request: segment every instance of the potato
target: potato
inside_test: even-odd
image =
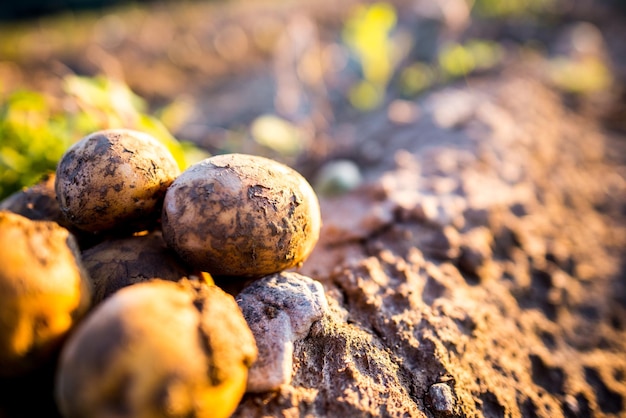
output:
[[[114,416],[120,418],[185,417],[228,417],[233,413],[245,391],[248,370],[257,354],[254,338],[235,300],[217,287],[185,280],[176,283],[162,280],[154,280],[123,288],[102,302],[71,336],[63,349],[57,374],[55,396],[64,418],[101,418]]]
[[[66,335],[87,311],[90,303],[90,283],[79,259],[78,249],[73,237],[66,229],[53,222],[35,221],[7,211],[0,211],[0,296],[0,375],[9,376],[19,375],[30,371],[47,361],[59,347]]]
[[[41,220],[54,221],[58,223],[63,223],[64,219],[57,201],[54,185],[55,179],[54,173],[44,176],[37,184],[21,190],[12,194],[0,202],[0,210],[7,210],[19,214],[32,220]]]
[[[85,249],[91,247],[99,242],[105,237],[79,230],[71,225],[65,218],[56,199],[55,184],[56,175],[53,172],[44,176],[39,182],[32,186],[21,190],[10,195],[0,203],[0,210],[6,210],[23,216],[32,220],[42,220],[55,222],[69,230],[76,239],[80,248]]]
[[[180,172],[178,165],[166,147],[147,134],[123,129],[115,129],[96,132],[85,137],[68,149],[59,162],[56,173],[55,188],[61,211],[71,224],[80,229],[91,232],[98,232],[114,229],[123,229],[127,231],[139,231],[150,227],[160,214],[162,200],[167,188]]]
[[[310,254],[318,240],[321,223],[319,203],[311,186],[299,173],[287,166],[266,158],[241,154],[228,154],[211,157],[193,165],[181,174],[172,184],[166,194],[163,207],[162,224],[163,235],[168,245],[172,248],[189,264],[212,275],[260,277],[300,265]]]
[[[98,304],[104,299],[123,287],[157,278],[172,281],[177,281],[189,276],[197,276],[210,281],[210,276],[194,271],[179,260],[173,251],[166,246],[160,231],[154,231],[147,234],[107,240],[83,252],[82,260],[91,280],[93,287],[93,305]]]

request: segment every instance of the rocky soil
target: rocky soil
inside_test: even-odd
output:
[[[443,89],[416,103],[416,120],[400,126],[380,115],[359,125],[363,144],[377,138],[385,150],[371,165],[373,174],[362,187],[347,195],[322,201],[323,225],[322,242],[300,271],[323,283],[332,312],[314,324],[307,338],[295,343],[292,383],[273,393],[246,395],[235,416],[241,417],[260,416],[441,417],[551,417],[626,416],[626,301],[624,197],[624,140],[613,138],[566,109],[557,95],[540,83],[516,73]]]

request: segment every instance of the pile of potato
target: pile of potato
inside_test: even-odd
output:
[[[38,374],[37,369],[51,368],[54,402],[63,417],[227,417],[234,411],[245,391],[248,371],[258,355],[255,340],[233,296],[213,284],[256,279],[302,265],[318,241],[321,223],[319,204],[311,185],[295,170],[269,159],[237,153],[210,157],[181,172],[170,152],[159,142],[145,133],[121,129],[101,131],[87,136],[67,150],[53,176],[0,202],[0,393],[10,380]],[[17,413],[4,405],[0,396],[0,417]]]

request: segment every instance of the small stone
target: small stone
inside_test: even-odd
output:
[[[316,191],[325,196],[331,196],[343,194],[356,188],[362,183],[362,176],[359,167],[353,161],[345,159],[341,159],[328,162],[321,167],[314,181]]]
[[[446,383],[437,383],[432,385],[431,385],[428,391],[428,398],[430,402],[431,409],[436,413],[448,415],[454,413],[455,403],[455,398],[451,388]]]
[[[256,281],[244,289],[237,297],[237,301],[255,338],[259,354],[258,359],[248,373],[247,392],[264,392],[278,389],[281,385],[290,383],[293,363],[293,350],[294,342],[303,339],[308,335],[313,323],[321,319],[328,310],[328,303],[321,283],[295,272],[281,272]]]

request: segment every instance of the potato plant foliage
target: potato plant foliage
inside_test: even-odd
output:
[[[177,140],[163,123],[152,114],[148,113],[145,101],[134,93],[123,83],[102,77],[67,76],[63,81],[63,97],[53,97],[35,91],[19,90],[0,96],[0,200],[21,189],[35,184],[43,175],[54,171],[59,160],[67,148],[84,136],[99,130],[121,127],[142,131],[151,135],[167,146],[181,168],[186,168],[198,155],[204,156],[202,152],[191,143]]]

